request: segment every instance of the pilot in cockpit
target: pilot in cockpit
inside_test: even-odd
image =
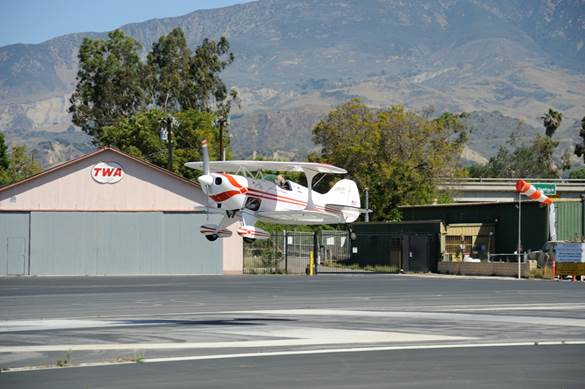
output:
[[[285,179],[285,177],[281,174],[280,174],[275,177],[275,183],[281,188],[287,190],[292,190],[291,186],[289,181]]]

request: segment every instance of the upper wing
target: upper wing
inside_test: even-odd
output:
[[[339,216],[329,213],[310,210],[296,210],[292,211],[267,211],[259,212],[254,215],[264,221],[288,224],[298,224],[302,225],[309,224],[334,224],[345,223],[345,221],[339,214]]]
[[[210,171],[215,172],[236,172],[243,168],[249,171],[267,170],[280,171],[303,172],[310,170],[319,173],[342,174],[348,173],[346,170],[329,164],[308,162],[294,162],[272,161],[261,161],[241,160],[239,161],[217,161],[209,162]],[[203,162],[187,162],[185,166],[196,169],[203,170]]]

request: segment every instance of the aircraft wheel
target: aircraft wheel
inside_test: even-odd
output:
[[[214,241],[218,239],[218,235],[217,234],[214,234],[210,235],[205,235],[206,239],[210,241]]]
[[[253,238],[243,237],[243,241],[246,243],[251,243],[255,242],[256,239]]]

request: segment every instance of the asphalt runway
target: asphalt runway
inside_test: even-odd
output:
[[[446,387],[585,387],[585,283],[503,279],[482,279],[396,275],[355,274],[351,275],[286,276],[92,277],[0,278],[0,388],[49,387],[120,388],[133,387],[302,387]]]

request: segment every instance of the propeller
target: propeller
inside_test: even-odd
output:
[[[201,142],[201,153],[203,165],[203,175],[198,177],[198,180],[204,192],[204,193],[208,194],[211,186],[213,182],[213,178],[210,174],[209,162],[208,143],[206,139]]]
[[[200,183],[202,190],[206,195],[206,221],[209,222],[209,194],[211,186],[213,182],[213,178],[210,174],[209,162],[208,143],[206,139],[201,142],[201,154],[203,165],[203,172],[204,174],[198,177],[198,182]]]

